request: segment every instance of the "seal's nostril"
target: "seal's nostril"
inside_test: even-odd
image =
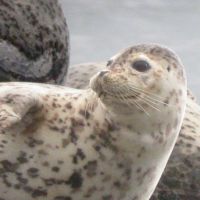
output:
[[[102,71],[99,73],[99,77],[101,77],[105,74],[109,72],[105,70],[106,71]]]

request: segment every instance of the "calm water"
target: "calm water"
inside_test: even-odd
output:
[[[60,0],[63,9],[69,25],[71,38],[71,64],[75,64],[83,62],[94,61],[99,61],[106,60],[123,48],[130,46],[137,43],[152,42],[160,43],[168,46],[175,50],[182,59],[187,71],[189,86],[200,100],[200,78],[199,80],[200,71],[200,0],[194,0],[190,1],[186,0],[167,0],[97,0]]]

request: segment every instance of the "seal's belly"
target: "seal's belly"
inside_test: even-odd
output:
[[[59,199],[74,200],[91,199],[108,200],[112,199],[117,200],[127,199],[125,195],[131,188],[130,184],[132,172],[132,163],[122,157],[111,144],[106,144],[105,141],[97,139],[90,129],[86,127],[78,133],[72,129],[62,132],[57,131],[52,127],[47,130],[46,126],[40,128],[40,132],[30,133],[8,133],[0,135],[0,190],[1,198],[8,200],[28,200],[37,199],[42,200],[46,199],[51,200],[61,200]]]
[[[67,112],[62,112],[62,108],[52,109],[51,106],[46,110],[45,119],[34,119],[32,123],[24,129],[24,125],[20,125],[5,133],[0,133],[0,197],[6,200],[45,200],[81,200],[85,199],[92,200],[111,200],[148,199],[143,196],[143,191],[154,189],[155,168],[156,164],[152,160],[152,165],[146,165],[149,161],[144,158],[146,150],[137,140],[133,145],[129,140],[123,140],[124,134],[130,135],[135,134],[120,129],[114,124],[110,124],[103,115],[98,114],[98,119],[92,114],[85,113],[79,109]],[[71,108],[67,102],[66,107]],[[146,182],[153,186],[151,187]]]

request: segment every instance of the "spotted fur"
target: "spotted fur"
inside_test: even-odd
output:
[[[60,6],[58,0],[0,0],[0,82],[5,81],[24,81],[39,82],[58,83],[62,83],[64,77],[67,71],[69,60],[68,28],[62,11]]]
[[[112,105],[106,100],[106,96],[97,98],[101,88],[104,92],[104,81],[100,81],[103,77],[98,74],[93,77],[91,85],[95,91],[79,90],[58,86],[27,83],[0,83],[0,193],[2,199],[10,200],[14,199],[19,200],[45,199],[52,200],[79,200],[86,199],[91,200],[95,199],[102,200],[148,200],[154,189],[163,171],[178,134],[184,113],[186,94],[186,86],[184,82],[184,77],[180,75],[183,69],[178,60],[172,58],[176,63],[176,67],[170,76],[170,80],[177,83],[166,88],[164,83],[158,81],[157,89],[162,88],[162,93],[174,107],[168,107],[164,104],[160,106],[161,112],[147,108],[152,116],[148,116],[133,106],[125,116],[120,110],[128,110],[123,102],[118,104],[118,110],[114,111],[112,106],[117,103],[116,98]],[[117,79],[116,66],[120,77],[131,71],[123,66],[123,62],[118,62],[121,56],[117,56],[112,63],[110,70],[113,78]],[[127,57],[129,49],[120,55],[129,60],[134,58]],[[164,62],[162,64],[163,73],[169,74]],[[110,80],[107,88],[111,89],[113,84]],[[161,53],[170,50],[161,47]],[[160,47],[146,45],[151,49]],[[155,68],[149,75],[154,74]],[[121,73],[119,69],[121,65]]]
[[[170,200],[174,199],[179,200],[190,200],[188,199],[196,200],[200,200],[200,192],[199,188],[200,182],[200,135],[198,131],[200,129],[199,125],[200,117],[200,108],[193,94],[188,90],[187,106],[186,111],[185,117],[183,123],[177,142],[170,158],[166,168],[152,197],[151,196],[151,200]],[[104,70],[107,64],[106,62],[104,63],[90,63],[82,64],[70,67],[65,85],[72,87],[81,89],[88,88],[90,78],[99,71]],[[109,60],[109,65],[111,62]]]

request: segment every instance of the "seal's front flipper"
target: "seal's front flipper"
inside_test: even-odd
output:
[[[22,88],[13,87],[8,84],[8,86],[4,85],[0,87],[0,133],[3,132],[16,125],[25,124],[23,127],[25,128],[30,125],[33,121],[37,112],[41,109],[42,105],[36,93],[32,92],[25,88],[26,87]]]

